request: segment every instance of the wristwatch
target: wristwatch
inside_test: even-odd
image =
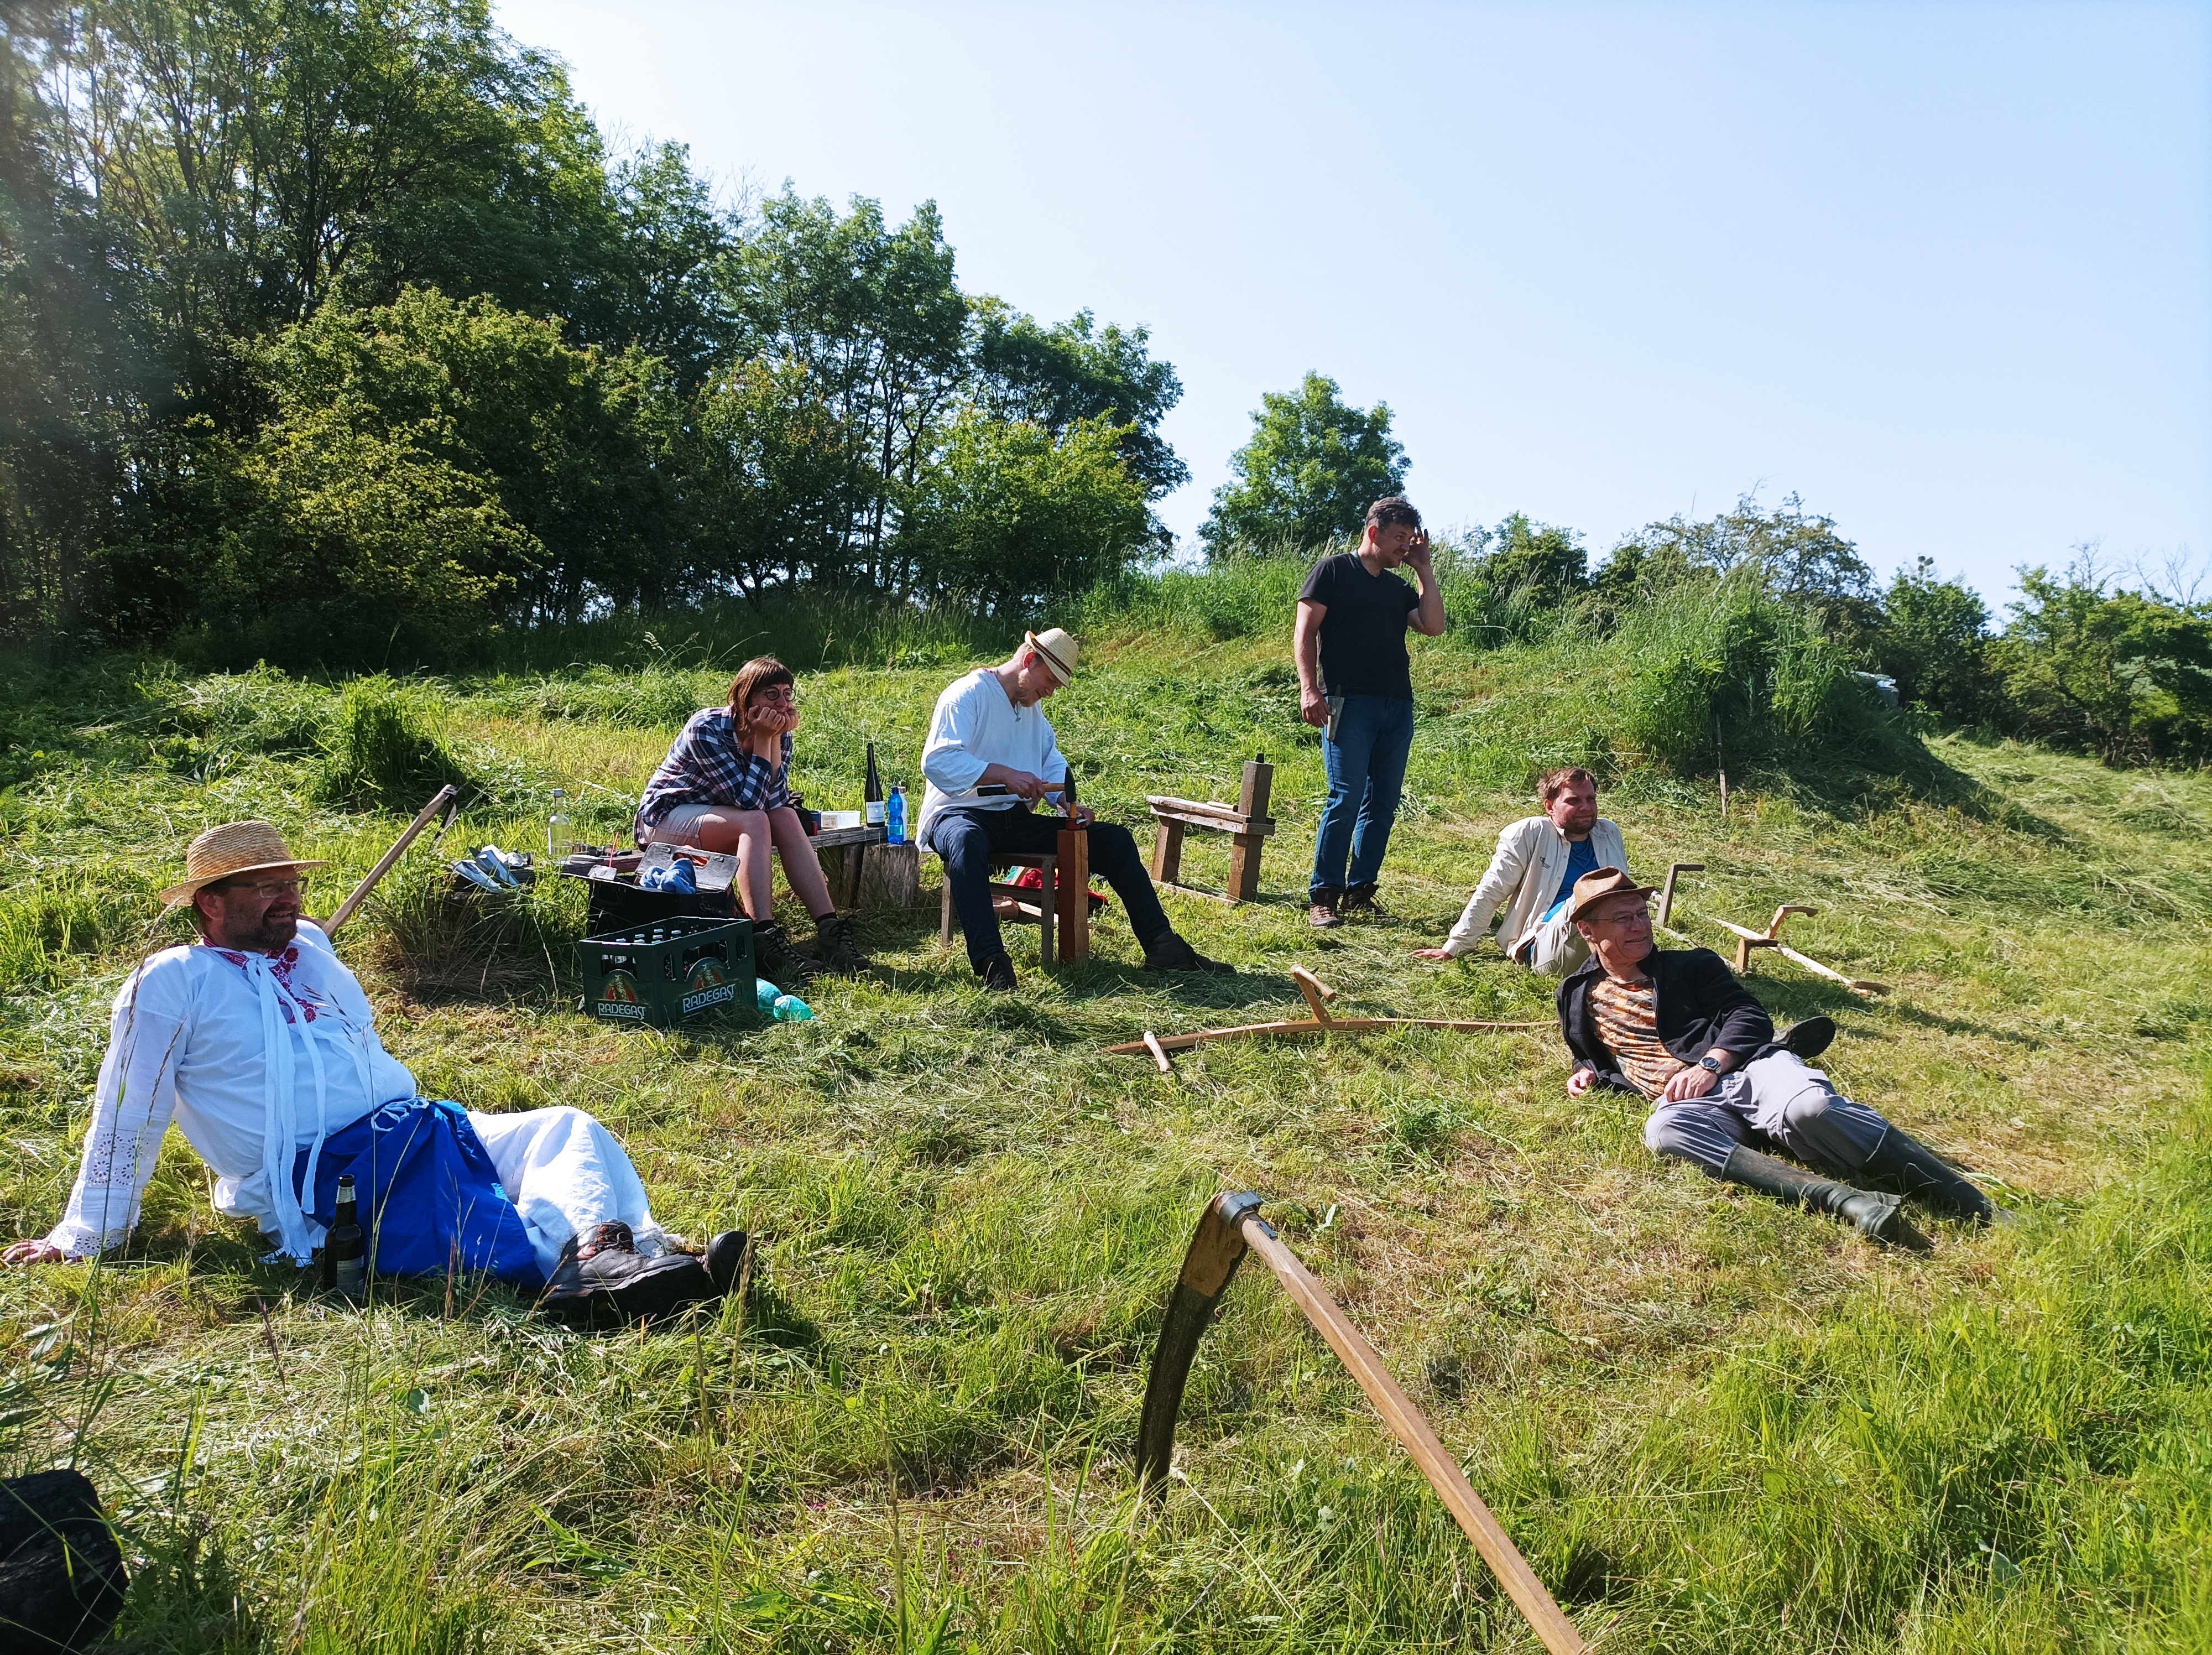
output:
[[[1697,1066],[1709,1071],[1717,1077],[1721,1075],[1723,1072],[1717,1061],[1708,1055],[1698,1060]]]

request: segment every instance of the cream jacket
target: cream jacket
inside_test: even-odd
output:
[[[1570,843],[1546,815],[1511,822],[1501,831],[1493,859],[1443,946],[1455,958],[1470,952],[1498,918],[1501,946],[1509,952],[1536,926],[1556,897],[1571,856]],[[1592,830],[1591,843],[1599,867],[1628,867],[1620,828],[1610,819],[1600,818]]]

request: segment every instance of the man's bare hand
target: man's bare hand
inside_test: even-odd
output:
[[[61,1250],[50,1245],[42,1239],[20,1241],[0,1252],[0,1265],[16,1266],[63,1262],[65,1256]]]
[[[1580,1098],[1589,1090],[1595,1081],[1595,1071],[1588,1068],[1581,1068],[1575,1070],[1569,1077],[1566,1088],[1570,1098]]]
[[[1699,1065],[1688,1065],[1670,1077],[1662,1092],[1660,1101],[1672,1103],[1688,1101],[1705,1096],[1717,1087],[1720,1077]]]
[[[1419,569],[1427,569],[1433,560],[1430,538],[1425,529],[1417,530],[1407,550],[1406,560]]]
[[[1032,805],[1039,802],[1048,796],[1054,785],[1038,776],[1025,771],[1008,770],[1005,782],[1009,791]]]
[[[1069,813],[1076,822],[1087,827],[1097,819],[1097,812],[1093,807],[1079,802],[1069,807]]]
[[[1439,963],[1446,962],[1455,958],[1447,948],[1435,947],[1413,950],[1415,958]]]
[[[1300,712],[1303,721],[1316,727],[1327,725],[1329,711],[1327,697],[1320,689],[1309,687],[1302,691]]]

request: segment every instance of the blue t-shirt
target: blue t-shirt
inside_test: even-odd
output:
[[[1580,842],[1571,842],[1570,859],[1554,901],[1543,916],[1547,920],[1556,916],[1563,905],[1571,899],[1576,883],[1585,875],[1596,871],[1598,865],[1592,839],[1587,837]]]

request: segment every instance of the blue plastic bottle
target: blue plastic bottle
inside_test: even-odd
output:
[[[761,1012],[780,1021],[812,1020],[816,1014],[806,1002],[786,993],[768,980],[756,978],[757,1006]]]
[[[888,843],[896,845],[907,843],[907,801],[901,782],[894,780],[887,802],[885,821]]]

